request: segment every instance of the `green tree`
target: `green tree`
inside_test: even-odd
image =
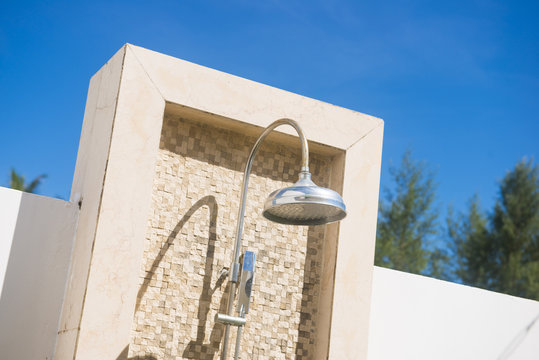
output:
[[[466,284],[487,288],[491,287],[491,282],[492,276],[491,271],[490,260],[495,250],[494,244],[489,240],[487,230],[487,219],[481,210],[479,199],[476,194],[470,201],[468,207],[468,213],[465,215],[460,214],[455,221],[452,209],[450,209],[448,219],[448,227],[449,235],[452,240],[454,252],[456,256],[455,273],[456,277]]]
[[[29,184],[27,184],[24,175],[20,175],[13,169],[11,170],[9,187],[13,189],[31,193],[35,192],[42,181],[48,175],[44,174],[40,175],[32,180]]]
[[[385,189],[385,199],[380,200],[376,244],[375,265],[415,273],[431,274],[443,278],[443,265],[446,260],[446,255],[442,250],[433,248],[433,239],[438,234],[437,219],[438,214],[434,205],[436,185],[433,172],[429,170],[424,162],[419,162],[412,159],[411,150],[406,151],[398,168],[390,167],[390,173],[395,185],[394,190]]]
[[[458,220],[449,223],[449,234],[455,245],[458,262],[457,274],[462,281],[467,284],[523,297],[539,299],[539,168],[531,161],[523,160],[504,176],[500,184],[499,194],[493,210],[488,218],[482,214],[477,200],[473,200],[466,216],[461,216]]]

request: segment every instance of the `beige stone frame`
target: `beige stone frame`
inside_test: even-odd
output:
[[[315,358],[320,359],[365,359],[367,355],[368,331],[383,131],[383,121],[377,118],[298,95],[127,44],[91,79],[71,197],[82,196],[82,205],[56,348],[55,359],[115,359],[124,357],[129,340],[135,304],[156,159],[164,113],[176,113],[219,126],[257,132],[278,118],[287,117],[299,122],[310,142],[311,151],[331,155],[334,159],[331,171],[331,187],[342,193],[348,208],[348,217],[340,223],[328,225],[326,239],[331,246],[325,246],[321,295]],[[274,139],[281,142],[297,142],[293,130],[282,126]]]

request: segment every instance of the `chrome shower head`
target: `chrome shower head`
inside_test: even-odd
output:
[[[311,177],[309,171],[301,171],[299,179],[293,186],[274,191],[269,196],[264,205],[263,216],[272,221],[279,223],[293,225],[317,225],[324,224],[341,220],[346,216],[346,207],[340,195],[332,190],[318,186],[311,181]]]

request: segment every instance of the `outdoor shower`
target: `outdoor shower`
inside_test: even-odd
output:
[[[346,216],[346,207],[340,195],[332,190],[320,187],[312,183],[309,171],[309,151],[306,137],[296,121],[286,118],[275,121],[264,130],[255,143],[248,158],[244,173],[240,204],[238,215],[234,253],[229,275],[231,284],[226,314],[217,314],[216,319],[226,325],[221,356],[221,360],[226,360],[230,328],[231,324],[238,327],[234,359],[238,359],[242,328],[246,322],[245,315],[248,311],[254,272],[255,253],[247,250],[243,256],[243,263],[240,281],[240,265],[241,245],[248,185],[253,160],[261,144],[270,132],[280,125],[288,124],[296,130],[301,141],[302,161],[299,179],[294,185],[272,192],[264,204],[263,216],[272,221],[279,223],[293,225],[319,225],[341,220]],[[239,299],[237,308],[238,316],[232,314],[236,288],[239,281]]]

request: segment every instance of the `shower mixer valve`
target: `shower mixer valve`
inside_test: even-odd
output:
[[[237,311],[242,317],[249,312],[249,305],[251,296],[252,288],[254,277],[254,266],[256,255],[253,251],[245,251],[243,258],[243,262],[240,282],[239,285],[239,294],[238,298]]]

